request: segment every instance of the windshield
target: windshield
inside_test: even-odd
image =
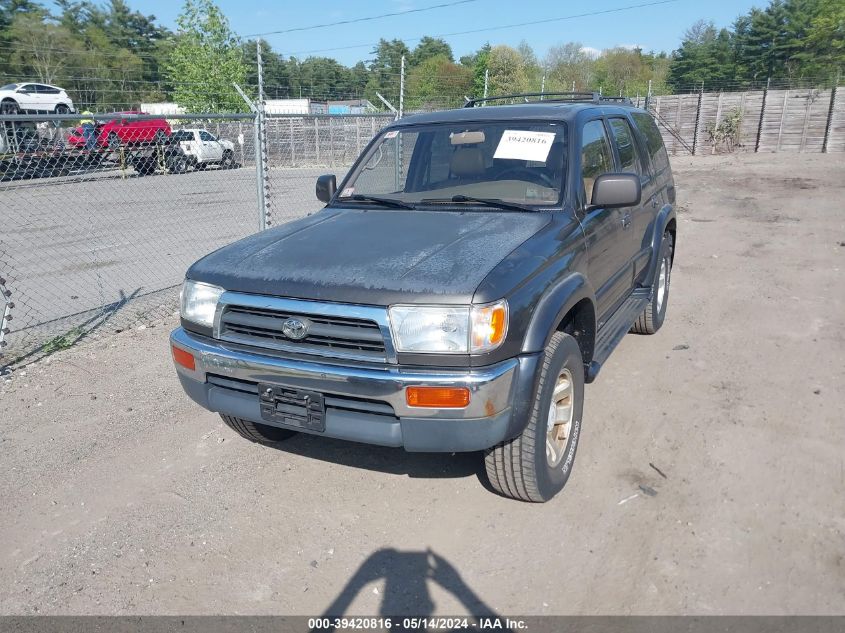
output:
[[[0,90],[14,90],[17,88],[18,84],[6,84],[8,85],[0,86]]]
[[[466,124],[439,124],[383,132],[338,194],[341,202],[375,196],[410,203],[428,203],[451,202],[457,196],[456,202],[473,203],[468,198],[479,198],[539,207],[556,205],[561,201],[566,163],[566,133],[564,123],[539,123],[510,121]]]

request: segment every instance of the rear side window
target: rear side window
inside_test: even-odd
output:
[[[583,130],[581,163],[583,184],[586,196],[585,200],[589,203],[591,199],[593,187],[595,180],[599,176],[613,171],[613,160],[610,146],[602,120],[595,120],[585,124]]]
[[[633,112],[632,116],[636,124],[646,141],[647,150],[652,162],[656,176],[668,168],[669,164],[668,156],[663,143],[662,137],[658,129],[656,124],[650,115],[639,112]]]
[[[620,118],[614,118],[609,120],[611,132],[620,157],[620,171],[642,175],[644,170],[634,138],[633,132],[627,120]]]
[[[59,94],[59,89],[50,86],[44,85],[36,85],[36,89],[37,93],[42,94]]]
[[[212,135],[203,129],[199,134],[202,141],[216,141],[217,139]]]

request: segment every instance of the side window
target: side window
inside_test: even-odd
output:
[[[42,94],[58,94],[59,90],[50,86],[44,85],[38,85],[37,83],[36,88],[37,93]]]
[[[662,173],[669,165],[668,156],[664,146],[661,134],[651,116],[645,113],[637,112],[633,112],[632,116],[638,128],[645,138],[648,152],[650,156],[654,169],[655,175]]]
[[[212,135],[206,131],[202,129],[199,133],[200,135],[200,139],[203,141],[216,141],[217,139]]]
[[[614,118],[609,120],[612,135],[619,154],[620,162],[620,171],[631,173],[635,173],[642,176],[644,172],[643,166],[634,138],[633,132],[627,120],[620,118]]]
[[[21,91],[27,93],[34,93],[36,92],[34,84],[24,84],[18,89]]]
[[[610,146],[602,120],[595,120],[585,124],[583,130],[581,164],[583,183],[587,203],[591,200],[593,185],[598,176],[613,171],[613,161]]]

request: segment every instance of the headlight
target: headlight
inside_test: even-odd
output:
[[[181,317],[185,319],[206,327],[213,327],[214,317],[218,300],[224,289],[217,286],[185,279],[181,294]]]
[[[508,320],[507,303],[503,300],[492,304],[481,306],[392,306],[389,310],[390,323],[395,346],[398,352],[442,353],[481,353],[488,352],[498,347],[506,337]]]

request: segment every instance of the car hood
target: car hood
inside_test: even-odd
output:
[[[232,291],[307,299],[375,305],[386,305],[405,302],[457,304],[471,302],[476,289],[493,268],[512,251],[551,221],[548,214],[534,213],[336,209],[326,209],[309,217],[259,233],[222,248],[196,262],[187,273],[187,278],[217,285]]]

